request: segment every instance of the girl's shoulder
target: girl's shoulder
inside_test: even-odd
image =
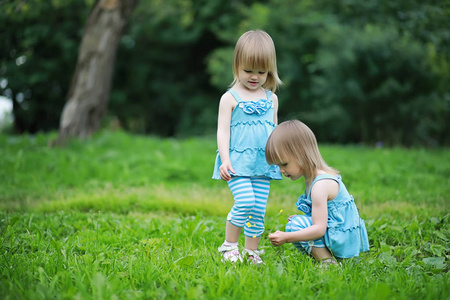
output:
[[[272,101],[277,104],[278,102],[278,98],[276,94],[272,92],[269,93],[271,93]]]
[[[220,112],[231,111],[233,111],[237,105],[238,102],[235,99],[230,93],[226,92],[221,96],[219,104],[219,115],[220,113]]]
[[[230,90],[229,90],[222,94],[222,95],[220,99],[221,102],[225,102],[234,103],[236,102],[236,100],[232,93],[231,94]]]
[[[338,195],[339,191],[339,180],[337,176],[326,174],[321,174],[316,177],[313,182],[310,190],[310,194],[311,198],[318,196],[322,197],[326,196],[328,200],[332,200]]]

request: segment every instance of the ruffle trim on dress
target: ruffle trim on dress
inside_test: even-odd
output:
[[[334,202],[334,200],[332,200],[328,202],[329,206],[331,206],[337,209],[341,209],[343,207],[347,207],[353,204],[354,204],[354,200],[353,196],[350,195],[350,198],[343,201]]]
[[[251,152],[265,152],[265,148],[264,147],[248,148],[243,149],[239,149],[235,147],[231,148],[228,150],[231,152],[243,153],[248,151]]]
[[[249,120],[245,121],[239,121],[230,125],[230,127],[234,127],[240,125],[263,125],[268,124],[271,126],[275,126],[275,123],[271,122],[273,121],[265,120]]]
[[[354,225],[346,228],[336,227],[328,227],[329,229],[332,228],[337,232],[343,232],[358,231],[362,228],[361,224],[356,224]],[[363,222],[362,219],[361,222]]]

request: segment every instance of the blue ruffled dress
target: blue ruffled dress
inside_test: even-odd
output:
[[[327,175],[319,175],[314,180],[311,186],[309,193],[305,190],[305,194],[299,197],[295,206],[307,216],[311,217],[312,200],[311,199],[311,191],[313,186],[317,181],[325,179],[332,179],[339,183],[339,191],[336,198],[327,202],[328,210],[328,220],[327,229],[323,239],[327,247],[335,257],[342,258],[348,258],[358,256],[360,252],[364,252],[369,250],[368,236],[364,220],[361,219],[352,195],[350,195],[342,180],[340,175],[335,176]]]
[[[265,158],[265,148],[268,138],[275,127],[274,118],[274,109],[271,91],[266,91],[267,99],[261,99],[257,101],[243,101],[235,90],[230,89],[229,91],[238,103],[232,113],[230,127],[230,146],[229,153],[231,163],[235,172],[232,176],[244,176],[248,177],[259,176],[264,176],[269,178],[278,180],[282,179],[278,166],[268,164]],[[220,157],[218,150],[217,153],[212,179],[220,179],[219,167],[222,163]]]

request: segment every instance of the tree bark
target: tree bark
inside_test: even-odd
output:
[[[138,0],[97,0],[87,20],[81,44],[76,68],[67,97],[67,101],[62,111],[58,136],[53,144],[62,145],[71,138],[87,138],[97,131],[106,112],[110,94],[113,71],[118,44],[132,12]]]

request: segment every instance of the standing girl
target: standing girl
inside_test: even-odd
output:
[[[269,239],[274,246],[279,246],[287,242],[293,243],[295,247],[304,253],[311,254],[321,262],[336,264],[335,258],[347,258],[358,256],[360,252],[369,250],[367,233],[364,221],[360,217],[353,198],[348,192],[337,171],[326,164],[319,151],[316,139],[312,131],[303,123],[297,120],[282,122],[273,132],[268,140],[266,147],[266,158],[268,163],[278,165],[284,176],[294,181],[304,176],[306,188],[304,195],[300,196],[297,202],[297,208],[304,214],[289,217],[285,232],[277,231],[269,235]]]
[[[238,241],[242,228],[244,228],[245,242],[244,256],[248,255],[249,261],[256,264],[263,263],[260,257],[262,252],[257,250],[264,227],[264,220],[271,179],[283,179],[277,167],[268,165],[265,158],[265,147],[267,140],[277,123],[277,115],[278,101],[277,96],[273,93],[281,83],[277,71],[275,46],[271,38],[266,32],[258,30],[245,32],[238,40],[234,51],[233,66],[234,79],[229,90],[221,97],[219,107],[217,136],[218,152],[215,163],[213,179],[221,179],[227,182],[234,198],[234,205],[227,216],[225,241],[218,249],[222,256],[222,260],[232,262],[243,261],[238,246]]]

